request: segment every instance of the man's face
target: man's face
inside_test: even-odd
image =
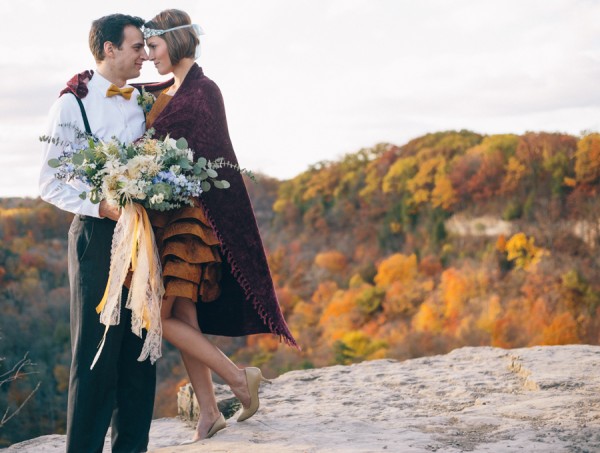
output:
[[[143,36],[140,30],[133,25],[129,25],[124,28],[124,40],[120,49],[114,47],[114,58],[113,62],[115,72],[125,80],[133,79],[139,76],[143,62],[147,60],[148,56],[145,49]]]

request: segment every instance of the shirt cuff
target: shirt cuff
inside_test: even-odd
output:
[[[101,218],[99,212],[99,203],[94,204],[90,201],[86,201],[81,207],[81,214],[87,216],[95,217],[97,218]]]

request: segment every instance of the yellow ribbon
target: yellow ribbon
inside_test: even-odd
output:
[[[105,324],[106,328],[98,350],[91,367],[95,365],[102,351],[110,325],[115,323],[106,318],[111,317],[110,313],[118,313],[120,309],[120,289],[128,270],[133,271],[133,276],[126,306],[132,310],[132,331],[141,337],[141,328],[147,329],[147,334],[142,353],[138,361],[150,356],[152,363],[160,356],[160,303],[164,291],[160,260],[156,247],[153,233],[148,215],[142,206],[133,204],[125,207],[116,229],[121,232],[112,239],[117,241],[118,246],[113,245],[111,256],[111,264],[105,292],[95,311],[100,314],[101,323]],[[113,262],[113,253],[117,253],[121,258]],[[120,221],[124,222],[119,230]]]

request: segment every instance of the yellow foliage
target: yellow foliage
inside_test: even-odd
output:
[[[406,188],[407,181],[415,175],[417,164],[417,159],[414,157],[399,158],[389,169],[382,181],[382,189],[384,193],[402,193]]]
[[[428,190],[424,189],[415,189],[413,193],[413,195],[410,201],[416,205],[428,203],[430,194]]]
[[[272,208],[275,213],[283,213],[286,209],[289,203],[288,200],[284,199],[277,199],[274,203]]]
[[[527,238],[527,237],[524,233],[520,232],[511,237],[506,244],[507,258],[510,261],[514,261],[517,268],[528,270],[534,269],[541,259],[543,255],[548,253],[543,248],[539,248],[534,245],[535,239],[534,237]]]
[[[374,160],[367,168],[365,172],[364,186],[359,192],[359,197],[366,200],[370,200],[372,196],[381,190],[382,179],[380,175],[376,163],[378,162]]]
[[[391,232],[395,234],[399,233],[402,231],[403,227],[401,223],[397,222],[390,222],[389,227]]]
[[[350,279],[348,284],[349,288],[356,288],[360,287],[365,284],[365,283],[360,274],[354,274]]]
[[[441,317],[437,310],[428,301],[420,305],[419,310],[412,320],[412,329],[418,332],[431,332],[436,333],[442,331],[442,324]]]
[[[0,208],[0,218],[7,218],[23,216],[27,214],[31,214],[33,209],[29,208]]]
[[[351,331],[344,334],[341,340],[346,348],[344,354],[353,361],[364,360],[370,360],[384,358],[386,353],[387,343],[381,340],[373,340],[367,336],[364,332],[358,331]]]
[[[481,330],[487,333],[491,334],[493,330],[494,324],[499,315],[502,313],[502,308],[499,296],[494,295],[489,298],[486,305],[482,310],[479,318],[477,321],[477,327]]]
[[[435,178],[435,185],[431,193],[431,202],[434,207],[440,207],[446,210],[450,210],[453,205],[459,200],[449,178],[444,172],[438,172]]]
[[[381,262],[378,267],[378,271],[374,279],[377,286],[384,287],[389,285],[396,281],[404,282],[412,280],[416,277],[418,271],[417,262],[417,258],[415,254],[408,256],[400,254],[394,254]]]
[[[511,156],[508,161],[506,168],[506,174],[502,184],[501,192],[508,193],[513,192],[518,186],[522,177],[528,173],[528,168],[515,157]]]
[[[594,133],[586,136],[579,140],[575,157],[575,172],[577,181],[581,183],[595,183],[600,177],[600,134]]]
[[[445,173],[446,161],[443,157],[435,156],[424,161],[419,165],[418,170],[414,177],[407,181],[406,187],[412,194],[412,202],[417,205],[429,201],[431,192],[433,190],[435,181],[436,175]]]

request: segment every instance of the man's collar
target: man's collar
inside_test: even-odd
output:
[[[89,83],[89,86],[96,90],[96,89],[106,94],[107,90],[113,84],[109,80],[104,77],[97,69],[93,78]],[[130,85],[126,84],[123,86],[126,87]],[[123,88],[122,86],[118,88]]]

